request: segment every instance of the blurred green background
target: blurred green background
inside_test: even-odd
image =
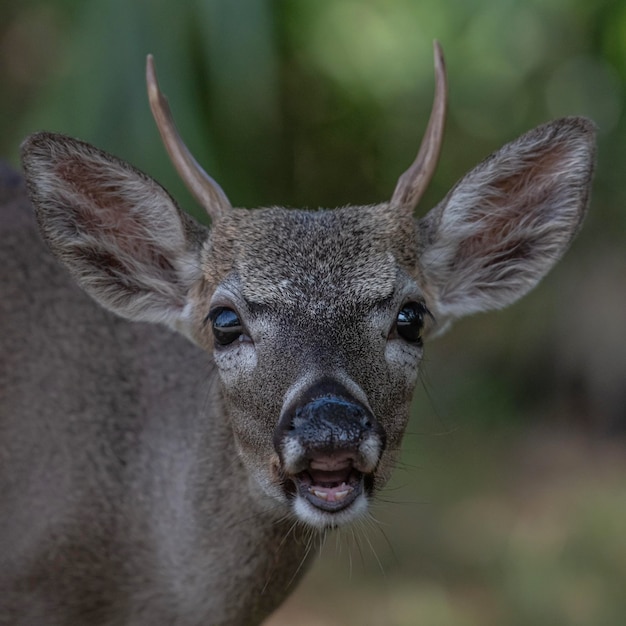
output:
[[[268,624],[362,624],[446,626],[558,625],[626,625],[626,189],[623,172],[626,161],[626,2],[620,0],[200,0],[185,2],[158,0],[1,0],[0,7],[0,155],[16,163],[20,140],[33,130],[48,129],[79,137],[126,159],[159,179],[190,212],[199,212],[169,164],[150,115],[145,93],[144,68],[146,53],[154,53],[161,84],[188,145],[237,206],[333,206],[386,200],[415,154],[428,117],[433,92],[432,39],[440,39],[446,56],[450,87],[448,126],[440,166],[419,211],[435,204],[458,178],[499,146],[548,119],[573,114],[589,115],[599,126],[599,155],[590,215],[571,251],[537,290],[507,311],[468,319],[428,347],[402,465],[374,515],[380,521],[330,539],[312,573],[291,600]]]

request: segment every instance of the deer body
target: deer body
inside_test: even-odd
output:
[[[234,624],[259,622],[288,592],[308,546],[295,528],[283,542],[292,524],[258,503],[238,456],[216,389],[213,365],[205,352],[178,334],[152,324],[133,323],[107,312],[86,295],[53,258],[42,242],[23,185],[0,210],[0,237],[14,253],[2,256],[0,286],[5,297],[0,300],[0,323],[2,436],[0,546],[0,624]]]
[[[442,60],[437,48],[438,92],[423,147],[387,204],[312,212],[280,209],[234,210],[220,187],[197,166],[178,137],[149,61],[149,94],[159,128],[177,168],[213,218],[210,230],[185,215],[155,181],[119,160],[77,140],[42,132],[23,144],[24,171],[40,231],[53,254],[44,247],[23,190],[7,172],[3,188],[0,320],[0,510],[0,624],[47,625],[257,624],[282,601],[304,569],[312,541],[326,529],[357,520],[389,478],[398,454],[425,339],[464,314],[505,306],[532,288],[567,248],[584,215],[593,163],[593,127],[586,119],[570,118],[545,125],[509,144],[472,171],[425,217],[416,221],[411,213],[435,165],[442,133],[445,86]]]

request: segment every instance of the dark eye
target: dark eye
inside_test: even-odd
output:
[[[212,324],[213,335],[217,344],[224,346],[230,344],[239,338],[244,332],[243,326],[238,314],[233,309],[222,307],[218,307],[209,313],[209,318]]]
[[[424,318],[427,311],[423,304],[414,302],[410,302],[405,304],[399,312],[396,321],[397,334],[403,339],[411,343],[418,343],[421,339],[421,334],[424,324]]]

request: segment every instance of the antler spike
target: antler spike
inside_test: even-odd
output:
[[[159,89],[153,57],[150,53],[147,58],[146,77],[148,94],[151,110],[163,142],[173,164],[187,187],[213,220],[217,219],[231,211],[232,207],[225,193],[216,181],[206,173],[197,162],[184,143],[177,130],[166,98]]]
[[[434,173],[440,153],[444,130],[447,101],[447,82],[445,66],[442,49],[438,41],[434,41],[434,59],[436,86],[431,115],[419,151],[415,160],[399,179],[390,202],[391,206],[403,208],[412,212],[424,193]]]

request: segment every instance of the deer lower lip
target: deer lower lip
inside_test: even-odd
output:
[[[299,494],[314,506],[329,513],[345,509],[363,492],[364,475],[353,468],[341,471],[304,470],[292,478]]]

